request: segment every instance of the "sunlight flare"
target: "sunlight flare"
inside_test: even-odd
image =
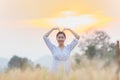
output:
[[[47,28],[58,27],[61,29],[67,27],[65,28],[70,28],[74,29],[78,32],[80,33],[81,32],[85,32],[90,30],[94,28],[94,29],[98,28],[102,28],[104,24],[105,24],[111,21],[111,19],[105,16],[103,16],[105,15],[100,13],[98,14],[99,13],[95,14],[78,14],[78,13],[74,11],[67,10],[65,11],[61,11],[58,15],[54,17],[50,17],[38,19],[27,20],[26,23],[31,25],[36,26],[43,28]]]
[[[79,16],[73,16],[61,17],[63,18],[60,17],[56,18],[52,18],[48,19],[49,24],[52,25],[58,26],[61,27],[65,27],[74,28],[82,26],[83,27],[97,23],[98,20],[93,16],[91,15],[83,15]]]

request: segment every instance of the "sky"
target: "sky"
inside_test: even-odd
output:
[[[45,44],[42,38],[43,35],[53,27],[60,27],[62,30],[64,27],[68,27],[72,29],[81,35],[84,33],[93,29],[98,29],[103,30],[109,34],[111,38],[111,39],[114,43],[116,40],[120,40],[120,35],[119,37],[120,31],[120,8],[120,0],[0,0],[0,57],[2,57],[10,59],[13,55],[17,55],[22,57],[26,57],[34,61],[46,55],[51,55],[50,51],[49,50]],[[55,37],[56,32],[53,32],[50,37],[51,41],[55,44],[57,45],[56,41],[54,35]],[[68,33],[68,37],[66,43],[66,44],[70,42],[71,41],[73,37],[72,35]]]

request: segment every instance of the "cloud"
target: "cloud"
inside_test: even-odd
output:
[[[44,18],[53,17],[58,13],[65,10],[71,10],[81,13],[79,14],[88,13],[93,13],[100,10],[101,11],[106,15],[113,18],[120,18],[120,12],[119,7],[120,7],[119,3],[120,5],[120,0],[92,0],[94,1],[88,0],[75,0],[77,1],[69,0],[0,0],[0,19],[23,19],[40,18]]]

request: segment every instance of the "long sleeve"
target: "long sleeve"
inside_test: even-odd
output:
[[[69,50],[72,51],[74,48],[78,43],[78,39],[73,39],[73,41],[69,44],[68,45]]]
[[[52,44],[48,37],[44,36],[43,38],[46,44],[51,51],[52,51],[52,50],[54,46],[54,44]]]

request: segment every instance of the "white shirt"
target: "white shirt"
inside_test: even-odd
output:
[[[64,49],[62,50],[58,47],[51,43],[51,42],[48,37],[44,37],[44,40],[51,52],[53,56],[53,60],[52,65],[50,71],[55,72],[57,72],[59,69],[59,67],[63,66],[65,72],[71,71],[72,69],[71,68],[70,57],[70,53],[75,46],[77,45],[78,41],[77,39],[73,39],[73,41],[71,43],[64,47]]]

